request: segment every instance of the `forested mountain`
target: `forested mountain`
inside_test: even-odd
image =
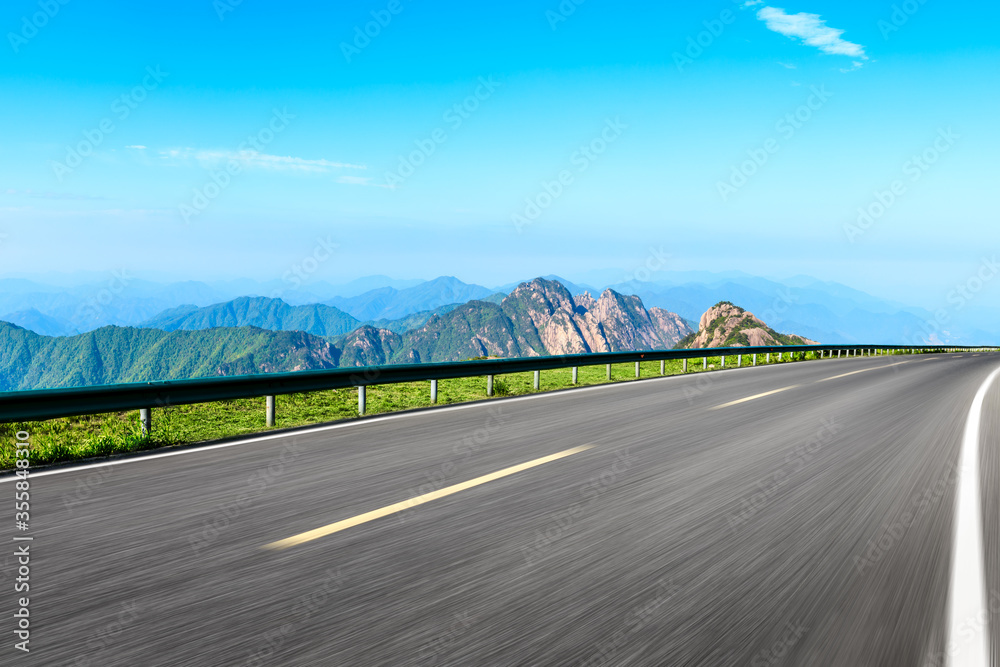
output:
[[[423,325],[402,334],[365,324],[338,336],[324,338],[305,331],[275,331],[249,326],[216,326],[231,322],[243,324],[250,319],[271,326],[287,326],[291,321],[329,333],[336,326],[355,326],[329,309],[293,307],[273,299],[241,299],[216,309],[179,309],[164,315],[162,326],[202,325],[215,327],[200,330],[140,328],[110,326],[68,337],[46,337],[7,323],[0,323],[0,391],[235,375],[383,364],[455,361],[481,356],[513,357],[576,353],[670,348],[691,330],[679,316],[661,309],[645,309],[639,297],[622,295],[608,289],[596,300],[587,293],[574,297],[560,283],[539,279],[521,285],[499,303],[474,300],[443,313],[432,315]]]

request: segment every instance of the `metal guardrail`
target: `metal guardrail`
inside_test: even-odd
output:
[[[636,376],[640,375],[638,362],[703,358],[722,357],[725,368],[725,357],[738,357],[737,365],[742,365],[742,358],[752,356],[754,366],[758,355],[815,352],[833,355],[877,354],[896,351],[919,352],[996,351],[999,347],[908,346],[873,345],[813,345],[711,348],[580,354],[510,359],[474,360],[459,362],[358,367],[229,377],[221,377],[12,392],[0,392],[0,422],[29,421],[140,409],[143,427],[148,430],[151,426],[151,409],[178,405],[267,396],[267,425],[274,425],[275,395],[354,387],[358,388],[360,414],[365,414],[366,386],[430,380],[432,402],[436,402],[438,380],[464,377],[487,376],[487,395],[492,395],[493,376],[521,372],[535,371],[535,388],[539,389],[539,372],[546,370],[607,364],[615,364],[636,362]]]

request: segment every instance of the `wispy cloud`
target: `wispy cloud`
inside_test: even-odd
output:
[[[159,150],[160,157],[165,160],[177,162],[193,160],[204,166],[212,167],[233,160],[248,168],[257,168],[284,171],[292,171],[322,173],[337,169],[368,169],[365,165],[338,162],[324,159],[310,159],[261,153],[250,150],[239,151],[186,148]]]
[[[817,48],[824,53],[835,55],[841,55],[863,60],[867,59],[863,46],[840,38],[845,31],[829,27],[819,15],[806,13],[788,14],[783,9],[766,6],[757,11],[757,18],[765,23],[767,28],[790,38],[800,39],[806,44]],[[857,69],[858,65],[851,69]]]

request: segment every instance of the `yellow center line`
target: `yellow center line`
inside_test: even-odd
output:
[[[591,449],[595,445],[584,445],[514,466],[461,483],[447,487],[344,520],[340,521],[281,540],[265,545],[264,549],[281,550],[320,538],[400,511],[438,499],[535,467]]]
[[[908,361],[905,361],[903,362],[898,362],[894,364],[889,364],[885,366],[881,366],[870,368],[860,370],[826,378],[816,381],[818,383],[840,378],[856,374],[900,365],[912,362]]]
[[[710,408],[710,410],[716,410],[728,407],[764,397],[789,390],[800,386],[799,384],[786,387],[766,392],[755,395],[727,403]]]

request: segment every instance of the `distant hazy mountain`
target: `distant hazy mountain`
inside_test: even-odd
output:
[[[798,281],[798,286],[791,286],[760,278],[741,277],[708,283],[686,283],[678,285],[632,281],[614,286],[617,292],[639,295],[647,306],[668,306],[687,319],[697,321],[703,312],[721,300],[737,303],[754,313],[779,332],[794,333],[827,343],[902,343],[923,329],[931,314],[915,309],[903,309],[894,304],[834,283]]]
[[[392,287],[382,287],[350,298],[338,297],[328,300],[326,304],[336,307],[360,320],[397,319],[423,311],[433,310],[439,307],[486,297],[494,293],[485,287],[467,284],[453,277],[441,277],[418,285],[400,290]]]
[[[518,285],[511,283],[498,292],[443,276],[432,281],[398,280],[383,276],[369,276],[338,285],[319,280],[308,280],[298,288],[283,280],[188,281],[165,284],[111,273],[95,281],[93,273],[64,279],[59,286],[23,279],[0,279],[0,312],[24,327],[43,334],[86,332],[108,325],[136,326],[175,308],[202,308],[244,297],[279,297],[289,306],[310,306],[321,303],[335,307],[362,323],[367,322],[401,333],[426,323],[432,313],[475,299],[497,303]],[[694,324],[705,310],[721,301],[731,301],[751,310],[779,332],[791,332],[828,343],[900,343],[928,341],[959,344],[992,343],[1000,339],[1000,309],[990,304],[986,291],[961,307],[945,302],[947,320],[939,323],[931,312],[870,295],[840,284],[800,275],[779,282],[739,272],[653,271],[650,281],[601,282],[620,278],[624,271],[596,270],[581,273],[575,282],[554,275],[546,278],[562,283],[572,295],[597,294],[610,287],[617,293],[640,296],[646,307],[667,308]]]
[[[816,342],[796,335],[787,335],[776,332],[760,319],[742,308],[728,302],[720,302],[707,310],[700,318],[698,331],[687,336],[678,343],[677,348],[706,348],[816,344]]]
[[[0,321],[8,322],[43,335],[52,336],[66,336],[79,333],[70,321],[46,315],[33,308],[27,310],[10,313],[0,316]]]
[[[244,327],[249,326],[276,331],[301,331],[320,336],[337,336],[351,331],[362,325],[359,321],[335,307],[318,304],[303,306],[291,306],[281,300],[262,297],[241,297],[234,300],[202,308],[183,306],[166,311],[151,319],[144,322],[138,326],[170,331],[179,330],[201,330],[219,327]]]

